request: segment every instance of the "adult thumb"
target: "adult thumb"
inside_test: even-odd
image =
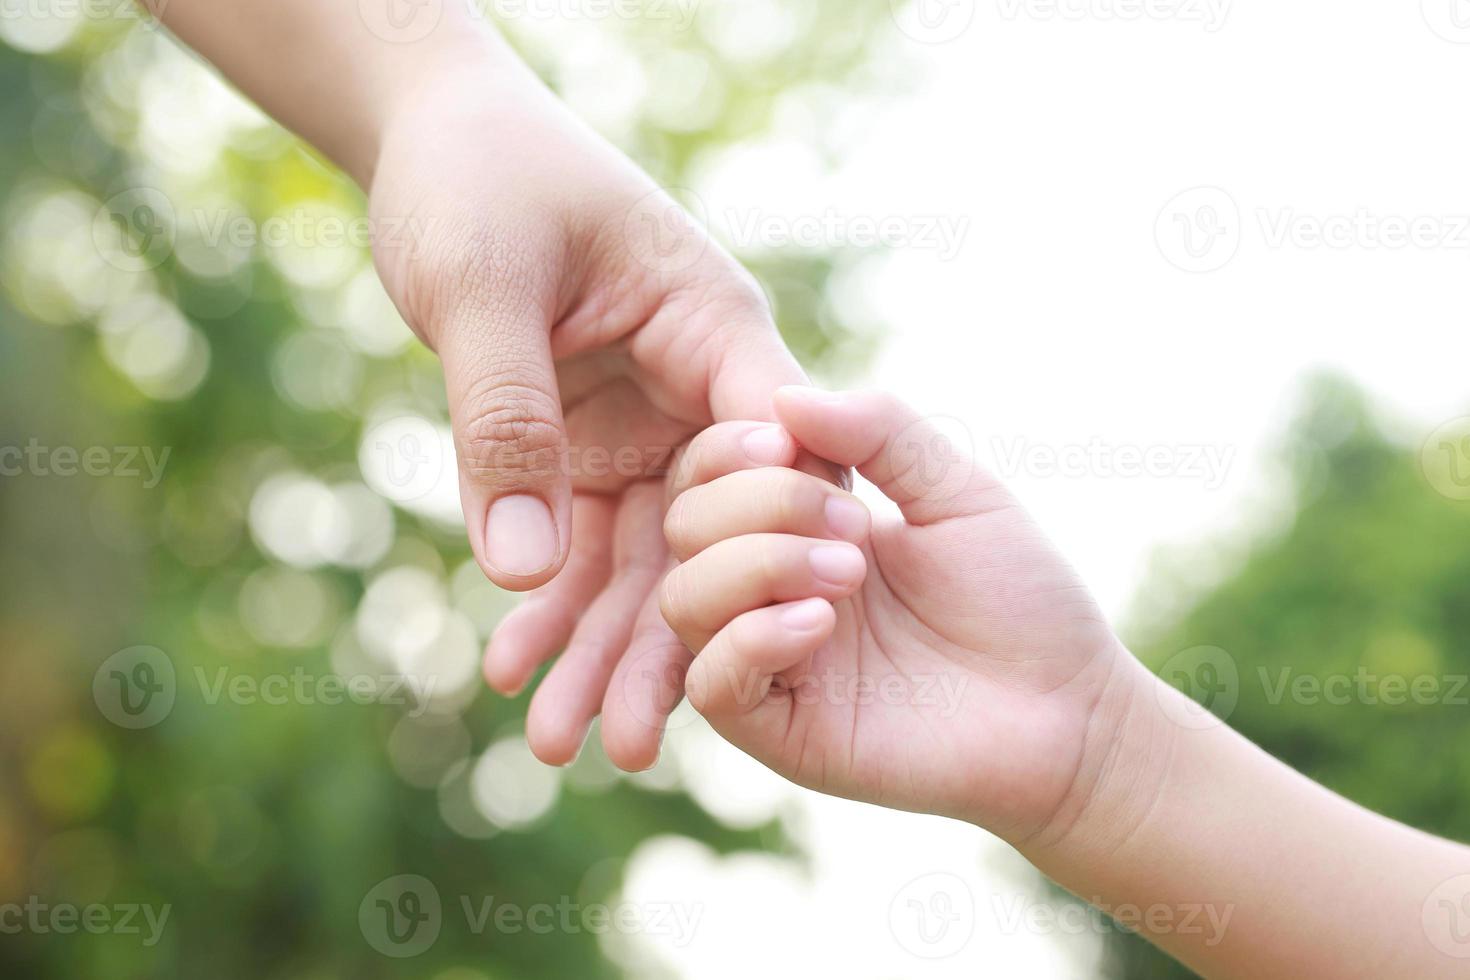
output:
[[[771,318],[768,305],[751,304],[745,316],[728,319],[723,337],[727,346],[706,345],[706,351],[713,355],[708,374],[711,412],[715,421],[775,421],[774,394],[783,387],[802,388],[810,384],[807,376],[782,339]],[[842,486],[850,486],[850,479],[845,466],[803,451],[797,458],[794,468]]]
[[[461,500],[472,549],[481,568],[498,586],[517,591],[533,589],[555,577],[567,559],[571,530],[571,487],[565,464],[567,439],[545,317],[534,309],[520,314],[480,311],[467,304],[436,332],[445,375],[460,478]]]

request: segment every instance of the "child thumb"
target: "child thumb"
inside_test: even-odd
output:
[[[773,403],[778,420],[806,451],[837,464],[853,467],[898,505],[908,523],[921,526],[996,509],[1009,501],[1009,494],[996,478],[974,462],[973,439],[967,427],[954,418],[922,415],[891,394],[877,391],[828,392],[809,387],[789,386],[777,390]]]

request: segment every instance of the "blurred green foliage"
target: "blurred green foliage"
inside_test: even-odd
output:
[[[1463,641],[1470,626],[1470,506],[1438,491],[1421,466],[1420,447],[1406,448],[1386,433],[1363,393],[1342,379],[1321,376],[1307,387],[1305,406],[1279,453],[1289,496],[1276,527],[1228,550],[1237,554],[1217,582],[1171,622],[1143,627],[1132,647],[1168,680],[1191,693],[1268,752],[1352,801],[1420,829],[1457,840],[1470,840],[1470,650]],[[1118,977],[1187,977],[1193,974],[1140,939],[1127,935],[1112,944],[1112,972]],[[1236,674],[1199,671],[1207,662],[1189,652],[1201,646],[1224,650]],[[1139,599],[1144,606],[1168,596],[1176,577],[1163,574]]]
[[[363,212],[360,194],[295,140],[260,117],[152,26],[127,17],[35,23],[7,14],[0,28],[0,182],[6,196],[0,307],[0,446],[109,450],[110,473],[64,477],[52,462],[0,480],[0,902],[170,906],[170,918],[155,946],[135,935],[21,931],[0,940],[0,975],[35,977],[439,977],[445,980],[647,973],[608,958],[618,950],[589,932],[473,931],[458,897],[518,904],[613,901],[626,855],[646,837],[678,833],[723,850],[772,844],[768,833],[723,827],[681,792],[677,772],[629,780],[612,772],[593,743],[569,775],[535,773],[516,749],[525,702],[478,697],[477,648],[509,603],[475,572],[459,528],[423,509],[390,508],[367,492],[357,460],[365,427],[383,413],[445,417],[437,363],[412,341],[376,284],[366,250],[210,240],[209,231],[299,214],[350,221]],[[817,120],[800,138],[829,153],[826,105],[875,85],[867,52],[886,5],[808,1],[750,7],[768,20],[750,24],[737,3],[701,3],[693,25],[628,19],[565,25],[505,25],[533,65],[663,183],[687,185],[703,160],[775,132],[779,118]],[[370,649],[413,610],[387,606],[364,625],[364,598],[385,579],[433,599],[432,652],[459,684],[423,707],[210,697],[217,677],[320,676],[371,669]],[[749,256],[772,296],[783,331],[808,363],[853,364],[863,348],[832,312],[829,283],[845,255]],[[405,873],[430,879],[444,902],[443,931],[430,949],[409,960],[379,955],[359,927],[359,907],[379,881]],[[133,731],[110,722],[94,700],[93,677],[116,650],[156,647],[176,672],[176,704],[158,724]],[[161,483],[123,474],[122,449],[169,453]],[[484,800],[539,795],[525,825],[486,817]],[[292,556],[293,534],[315,540],[314,507],[344,525],[327,545]],[[623,109],[577,99],[614,90],[617,67],[643,75]],[[287,479],[291,492],[272,510],[260,498],[271,479]],[[731,32],[772,42],[732,58]]]

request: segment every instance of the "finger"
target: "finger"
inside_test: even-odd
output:
[[[671,571],[659,591],[660,607],[669,626],[691,651],[699,652],[719,630],[739,614],[773,603],[815,597],[836,600],[852,594],[861,584],[867,570],[862,551],[852,544],[780,534],[754,534],[720,541]]]
[[[665,536],[675,557],[685,561],[719,541],[747,534],[775,532],[861,543],[867,538],[871,523],[868,508],[854,496],[819,477],[789,469],[774,467],[734,472],[684,492],[671,505],[664,523]]]
[[[802,385],[811,383],[781,338],[762,288],[731,260],[730,265],[749,283],[743,293],[744,301],[734,303],[726,316],[717,342],[704,348],[709,368],[709,397],[712,414],[716,421],[747,419],[774,421],[772,397],[777,389],[786,385]]]
[[[641,611],[627,653],[617,664],[603,704],[601,734],[606,756],[619,768],[632,772],[648,770],[656,764],[668,718],[682,699],[687,671],[693,655],[667,625],[660,611],[656,594],[649,594]]]
[[[774,408],[774,393],[784,386],[805,386],[811,383],[777,330],[769,303],[760,284],[722,252],[720,256],[747,287],[732,294],[746,298],[731,305],[715,342],[700,348],[708,369],[710,406],[714,421],[742,420],[779,421]],[[845,468],[803,452],[797,457],[796,467],[845,487],[851,487]]]
[[[698,433],[680,453],[670,474],[669,489],[671,499],[691,488],[737,471],[762,467],[789,467],[795,463],[798,451],[795,439],[777,424],[746,421],[715,423]]]
[[[837,464],[854,467],[899,506],[909,524],[924,525],[992,510],[1010,503],[1008,494],[999,481],[974,463],[971,438],[963,427],[942,425],[939,419],[923,416],[892,396],[878,391],[830,393],[811,388],[787,387],[775,394],[776,411],[783,424],[806,450]]]
[[[790,712],[790,699],[771,698],[771,688],[776,675],[806,661],[831,637],[836,625],[836,614],[831,604],[824,599],[808,599],[761,608],[739,615],[716,635],[690,666],[685,689],[692,705],[716,726],[739,723],[742,718],[758,727],[778,730],[770,722]]]
[[[487,649],[483,666],[485,679],[493,689],[509,697],[521,692],[537,668],[564,646],[583,612],[607,583],[613,564],[612,532],[617,506],[616,499],[594,495],[578,495],[573,502],[573,550],[563,571],[553,581],[530,594],[524,602],[505,617],[495,630]]]
[[[656,585],[667,561],[661,532],[662,488],[657,481],[646,481],[628,489],[618,509],[612,580],[580,620],[566,649],[539,686],[530,706],[527,721],[527,737],[533,753],[546,764],[567,765],[577,757],[592,721],[599,712],[617,662],[626,651],[639,612]]]
[[[777,331],[768,301],[758,282],[719,249],[712,247],[706,268],[712,281],[724,285],[716,294],[684,292],[683,296],[698,296],[700,306],[690,311],[677,302],[670,303],[649,325],[652,336],[678,328],[677,340],[668,345],[666,357],[690,375],[706,377],[710,411],[715,424],[708,429],[703,449],[715,458],[706,462],[704,451],[694,453],[682,474],[677,463],[671,485],[672,494],[737,469],[771,465],[794,466],[847,487],[846,471],[806,454],[797,454],[794,464],[784,451],[778,462],[768,462],[778,435],[769,432],[755,437],[748,454],[740,439],[760,429],[751,423],[774,421],[773,395],[781,386],[810,384],[806,376]],[[732,423],[726,430],[719,423]]]
[[[448,323],[437,330],[438,349],[443,362],[460,471],[461,497],[472,549],[483,570],[498,586],[522,592],[548,582],[565,563],[570,541],[571,489],[564,465],[566,433],[548,338],[547,314],[528,300],[481,303],[461,301]],[[536,292],[520,288],[516,294]]]

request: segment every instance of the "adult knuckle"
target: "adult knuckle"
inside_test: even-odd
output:
[[[564,439],[558,411],[551,397],[535,388],[513,383],[500,383],[485,388],[469,398],[470,407],[460,433],[460,448],[466,469],[473,475],[488,476],[508,471],[539,476],[554,475],[559,469]]]

